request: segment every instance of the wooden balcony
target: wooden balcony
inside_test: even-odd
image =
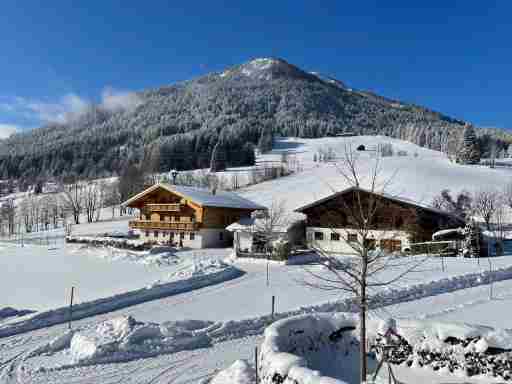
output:
[[[187,231],[198,231],[199,227],[198,223],[188,222],[190,223],[182,222],[170,222],[160,221],[138,220],[129,221],[129,227],[133,229],[148,230],[164,230]]]
[[[148,204],[146,205],[149,211],[170,212],[179,212],[181,208],[181,204],[177,203],[173,203],[175,204]]]

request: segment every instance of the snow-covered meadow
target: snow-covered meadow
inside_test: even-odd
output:
[[[151,353],[138,355],[137,359],[120,354],[106,357],[125,361],[76,364],[70,347],[28,357],[28,350],[49,344],[65,334],[65,325],[56,325],[4,338],[0,345],[0,361],[14,360],[10,370],[28,382],[117,383],[132,377],[135,382],[203,382],[241,358],[250,363],[239,362],[212,383],[226,382],[227,378],[238,376],[240,380],[232,383],[251,382],[254,347],[262,342],[262,330],[272,321],[270,317],[272,296],[276,298],[276,318],[312,311],[346,311],[351,309],[351,298],[338,292],[328,292],[311,289],[303,283],[309,276],[306,270],[316,266],[269,264],[267,281],[267,264],[262,262],[226,261],[230,249],[191,251],[160,255],[74,245],[29,243],[23,248],[14,243],[0,243],[0,253],[6,274],[0,281],[0,290],[10,293],[3,296],[0,306],[43,310],[65,306],[69,299],[69,287],[77,286],[77,302],[82,303],[174,281],[186,281],[195,276],[210,272],[222,261],[231,263],[242,274],[226,281],[216,281],[215,285],[191,287],[187,291],[95,315],[76,321],[73,326],[89,340],[99,340],[105,329],[101,324],[130,316],[136,321],[130,330],[155,335]],[[302,170],[292,175],[243,188],[237,192],[258,203],[269,206],[273,201],[284,200],[289,214],[298,207],[346,187],[333,162],[314,162],[314,154],[331,148],[340,157],[347,143],[372,149],[385,142],[393,145],[395,156],[380,158],[384,177],[394,175],[390,193],[426,204],[443,189],[474,191],[483,187],[502,188],[512,175],[508,169],[458,165],[450,162],[443,154],[398,140],[379,136],[362,137],[309,139],[280,139],[272,153],[259,156],[261,161],[281,161],[282,152],[300,162]],[[512,293],[512,255],[492,259],[492,273],[486,260],[445,259],[444,272],[440,259],[430,259],[421,266],[421,270],[389,289],[380,292],[383,304],[370,313],[373,319],[392,316],[401,320],[420,319],[479,323],[500,328],[512,328],[510,304]],[[127,217],[119,220],[73,226],[73,236],[98,236],[106,232],[127,232]],[[424,383],[450,382],[451,377],[419,371],[415,375],[405,370],[400,377],[420,383],[415,377],[423,377]],[[18,319],[9,319],[0,324],[2,332],[19,324],[21,333],[33,315]],[[368,169],[375,160],[375,151],[360,152],[361,171]],[[183,324],[175,339],[169,338],[169,324]],[[199,343],[186,338],[195,333],[208,336]],[[500,281],[493,282],[493,300],[489,299],[489,276]],[[136,348],[124,335],[116,343]],[[191,319],[202,324],[204,328],[188,329]],[[181,341],[187,348],[175,348]]]

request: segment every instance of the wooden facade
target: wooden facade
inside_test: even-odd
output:
[[[369,232],[373,244],[389,251],[398,251],[407,243],[427,241],[431,241],[433,233],[444,228],[449,228],[463,224],[461,220],[447,213],[419,205],[409,201],[375,193],[357,188],[351,188],[296,210],[307,216],[306,224],[308,235],[308,242],[316,241],[326,247],[341,242],[348,244],[358,241],[357,234],[361,228],[366,228]],[[349,250],[341,245],[333,248]],[[367,224],[361,222],[366,218]]]
[[[139,218],[129,221],[129,228],[140,234],[141,238],[161,243],[173,243],[196,248],[200,248],[217,243],[218,246],[229,245],[230,233],[224,230],[228,225],[250,215],[256,208],[238,207],[207,206],[200,201],[195,201],[192,197],[162,185],[156,185],[127,201],[125,205],[132,208],[137,208],[139,212]],[[216,199],[212,197],[213,205]]]

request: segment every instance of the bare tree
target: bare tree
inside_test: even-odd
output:
[[[482,217],[486,225],[487,230],[491,230],[491,226],[490,223],[492,218],[495,213],[499,203],[499,195],[498,191],[491,189],[481,189],[474,194],[473,201],[473,206],[474,212],[478,215]]]
[[[426,259],[401,257],[375,248],[378,238],[392,239],[401,236],[408,223],[403,222],[403,216],[411,216],[411,223],[415,215],[406,207],[403,215],[393,216],[389,209],[389,199],[383,198],[394,176],[383,179],[379,156],[367,172],[362,171],[358,153],[348,146],[336,167],[345,183],[351,187],[351,193],[341,195],[333,201],[326,211],[318,214],[318,219],[328,227],[334,239],[346,238],[351,251],[348,255],[318,246],[316,248],[320,256],[319,260],[320,270],[308,268],[306,270],[313,279],[304,281],[306,285],[318,289],[345,292],[354,295],[357,299],[359,307],[360,333],[360,380],[365,383],[367,371],[366,319],[369,308],[371,295],[377,290],[395,283],[418,267]],[[390,221],[383,226],[381,221],[385,214],[391,214],[385,218]],[[362,190],[363,185],[368,188]]]
[[[270,208],[260,213],[255,222],[254,231],[257,235],[259,240],[264,244],[264,250],[266,254],[270,256],[273,251],[273,241],[278,239],[277,238],[276,234],[280,233],[287,223],[287,220],[284,201],[273,201]]]
[[[62,196],[65,208],[71,212],[73,216],[74,221],[75,225],[80,223],[80,215],[83,209],[83,186],[77,181],[62,187],[63,191]]]
[[[471,212],[472,206],[472,199],[470,194],[466,191],[462,191],[454,196],[451,195],[450,190],[444,188],[439,195],[435,196],[432,202],[432,206],[437,209],[443,210],[451,213],[459,217],[464,218]]]
[[[112,214],[112,220],[115,216],[116,207],[119,207],[121,203],[121,194],[119,190],[119,182],[116,182],[105,186],[104,195],[104,202],[105,206],[110,206]],[[119,208],[121,216],[121,208]]]
[[[509,208],[512,209],[512,183],[508,183],[504,188],[502,192],[503,203]]]
[[[87,219],[87,222],[92,223],[96,216],[97,211],[101,208],[101,204],[102,192],[101,187],[98,183],[94,182],[89,182],[82,186],[83,194],[83,204]]]
[[[5,223],[6,221],[7,233],[10,237],[15,234],[15,226],[16,208],[15,204],[14,199],[9,199],[3,203],[0,207],[0,216]]]

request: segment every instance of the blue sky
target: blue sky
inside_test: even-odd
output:
[[[16,130],[37,127],[46,122],[62,120],[67,113],[78,111],[90,102],[107,102],[128,96],[130,91],[170,84],[258,57],[277,56],[310,71],[316,71],[338,78],[354,88],[370,89],[384,95],[420,104],[483,126],[512,127],[510,100],[512,86],[511,1],[357,1],[178,1],[34,1],[4,1],[0,15],[0,135]]]

